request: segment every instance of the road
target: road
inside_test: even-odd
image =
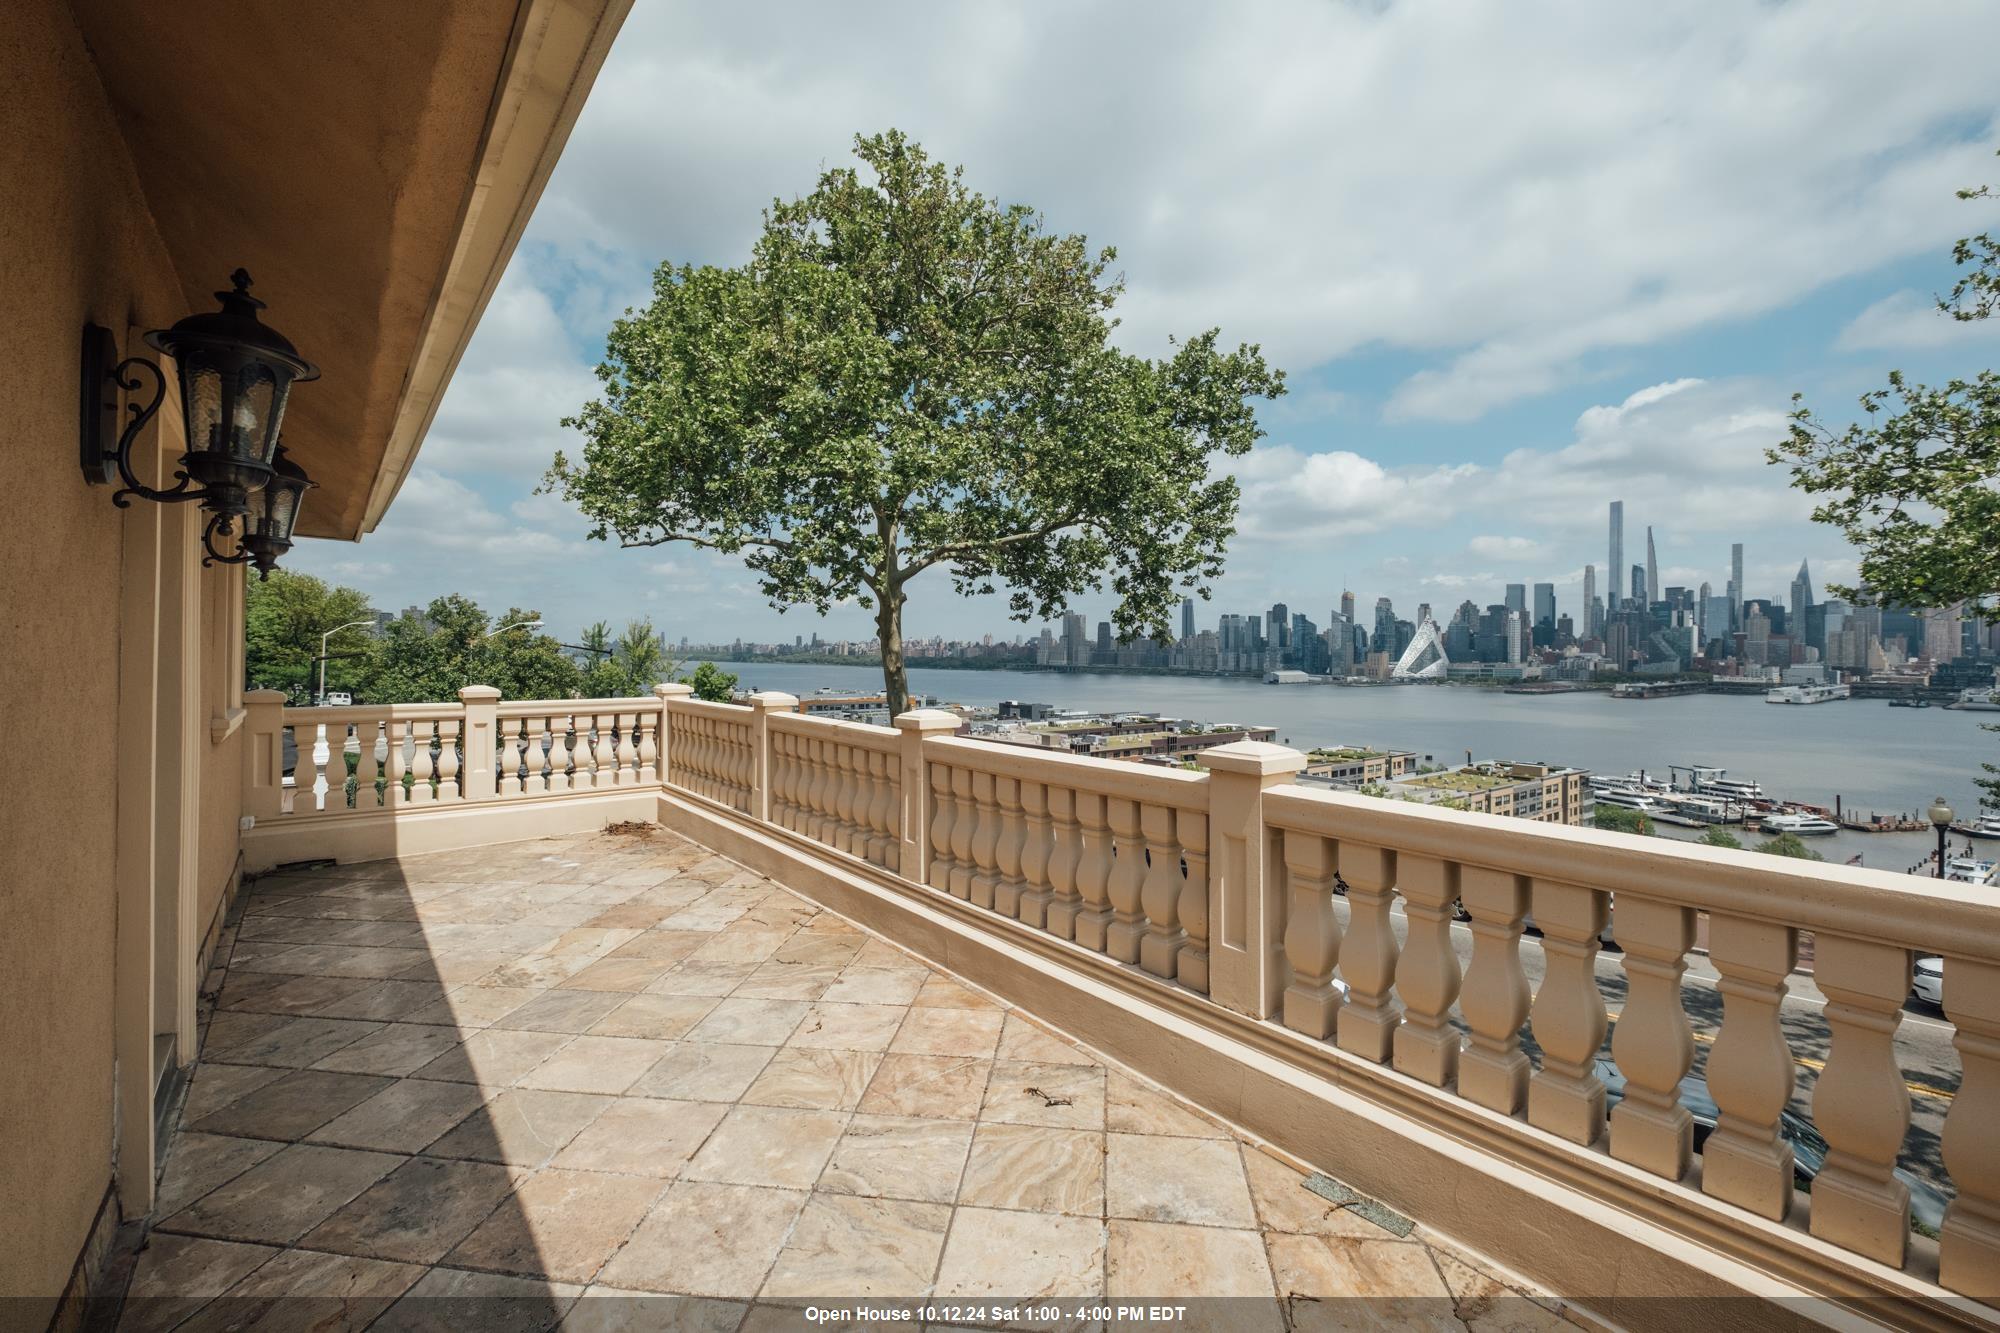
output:
[[[1897,1036],[1897,1055],[1911,1096],[1912,1120],[1900,1163],[1911,1175],[1950,1190],[1940,1155],[1940,1132],[1961,1078],[1958,1056],[1951,1044],[1952,1027],[1935,1007],[1913,999],[1907,1002]],[[1812,1088],[1829,1055],[1830,1035],[1824,1016],[1826,1001],[1807,973],[1795,973],[1781,1011],[1781,1024],[1798,1066],[1792,1109],[1809,1117]],[[1717,986],[1718,975],[1705,954],[1690,954],[1681,994],[1697,1040],[1694,1074],[1703,1074],[1708,1050],[1722,1026],[1723,1002]],[[1595,962],[1598,985],[1614,1024],[1627,996],[1622,954],[1606,947]],[[1544,957],[1539,938],[1531,932],[1523,940],[1520,958],[1532,992],[1539,990],[1544,972]],[[1454,923],[1453,940],[1462,970],[1470,963],[1473,937],[1468,925]],[[1392,911],[1394,929],[1400,945],[1407,938],[1401,902]],[[1538,1062],[1540,1053],[1529,1028],[1523,1045]],[[1346,928],[1346,903],[1336,899],[1336,912]],[[1601,1054],[1610,1058],[1609,1035]]]

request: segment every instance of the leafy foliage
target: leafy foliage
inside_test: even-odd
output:
[[[1709,825],[1695,841],[1702,845],[1730,849],[1741,849],[1743,845],[1741,839],[1720,825]]]
[[[911,579],[942,567],[961,597],[1008,589],[1010,614],[1020,620],[1054,617],[1077,595],[1109,585],[1120,599],[1112,616],[1122,639],[1167,632],[1180,593],[1219,575],[1239,496],[1234,478],[1212,472],[1215,457],[1245,454],[1261,433],[1248,399],[1281,395],[1284,381],[1253,345],[1223,352],[1213,330],[1178,343],[1170,358],[1151,362],[1111,346],[1112,310],[1123,284],[1108,272],[1116,253],[1049,230],[1031,208],[987,199],[897,131],[855,141],[869,179],[851,167],[824,171],[811,195],[771,206],[749,263],[733,270],[663,264],[654,275],[652,304],[612,325],[599,398],[565,421],[585,437],[580,462],[559,454],[545,479],[595,523],[591,536],[633,546],[679,542],[741,556],[773,606],[827,610],[847,601],[875,610],[891,711],[907,701],[900,626]]]
[[[715,702],[730,702],[739,679],[737,674],[723,671],[712,662],[702,662],[683,682],[692,686],[695,698]]]
[[[1633,834],[1641,836],[1652,836],[1654,831],[1651,819],[1642,811],[1625,807],[1599,804],[1595,808],[1592,825],[1599,829]]]
[[[367,597],[356,589],[332,586],[309,575],[278,569],[266,580],[247,581],[245,665],[247,687],[279,689],[296,699],[309,698],[317,685],[317,657],[321,649],[321,635],[337,626],[372,618]],[[329,690],[362,690],[371,675],[372,659],[364,657],[334,656],[327,664],[326,682]],[[335,634],[328,642],[329,654],[366,653],[370,640],[366,628],[350,628]]]
[[[1754,849],[1759,852],[1784,857],[1816,861],[1825,860],[1820,854],[1811,848],[1795,833],[1786,832],[1761,842]]]
[[[390,623],[377,651],[377,671],[369,693],[375,702],[429,702],[454,700],[465,685],[492,685],[512,699],[562,699],[577,695],[582,675],[553,637],[518,623],[540,619],[536,611],[513,608],[490,628],[487,614],[468,598],[455,594],[434,599],[421,617],[403,616]]]

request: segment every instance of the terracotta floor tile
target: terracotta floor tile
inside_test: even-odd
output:
[[[990,1058],[995,1054],[1004,1015],[998,1010],[977,1010],[954,1007],[921,1007],[921,994],[888,1049],[905,1054],[944,1055]]]
[[[589,1282],[644,1218],[663,1187],[658,1180],[550,1168],[523,1183],[446,1257],[451,1264],[579,1283]]]
[[[683,1169],[683,1178],[690,1180],[799,1189],[809,1188],[819,1176],[843,1130],[847,1116],[843,1113],[741,1105],[730,1112]]]
[[[616,1101],[555,1156],[550,1166],[561,1169],[601,1171],[669,1179],[675,1176],[727,1113],[727,1107],[718,1103],[628,1097]]]
[[[982,1106],[993,1062],[970,1057],[909,1055],[891,1052],[885,1055],[857,1109],[874,1114],[921,1116],[954,1119],[976,1119]]]
[[[499,1094],[427,1149],[428,1155],[504,1163],[512,1166],[535,1167],[547,1162],[610,1105],[612,1099],[598,1095],[525,1089],[510,1089]]]
[[[307,1248],[426,1264],[436,1263],[506,1199],[514,1187],[516,1171],[498,1164],[411,1158],[332,1215],[300,1242]]]
[[[960,1204],[1096,1217],[1104,1215],[1104,1136],[1100,1133],[1003,1124],[980,1124],[976,1130],[959,1196]]]
[[[765,1297],[914,1297],[930,1291],[952,1211],[945,1205],[895,1200],[816,1194],[810,1197],[763,1288]]]
[[[683,1041],[675,1044],[656,1065],[626,1090],[631,1095],[670,1099],[733,1103],[740,1098],[776,1054],[776,1047]]]
[[[905,1006],[849,1003],[818,1003],[813,1005],[790,1037],[788,1044],[797,1047],[881,1052],[888,1048],[909,1011]]]
[[[1107,1137],[1106,1211],[1108,1216],[1225,1227],[1254,1228],[1257,1222],[1237,1143],[1229,1141],[1115,1134]]]
[[[982,1121],[1093,1130],[1103,1129],[1105,1071],[1099,1067],[1067,1064],[1027,1064],[995,1060],[980,1115]]]
[[[625,1289],[737,1298],[759,1290],[809,1196],[805,1192],[735,1185],[681,1182],[671,1185],[621,1251],[599,1272],[600,1281]]]
[[[562,1091],[615,1094],[624,1092],[673,1048],[670,1042],[634,1038],[581,1035],[549,1057],[547,1061],[517,1080],[520,1087]]]
[[[473,1084],[412,1079],[396,1081],[305,1136],[316,1142],[380,1151],[411,1153],[420,1151],[481,1107],[488,1093]]]
[[[698,1042],[782,1046],[807,1014],[810,1006],[805,1002],[767,999],[736,998],[732,997],[719,1002],[711,1012],[687,1033],[688,1040]]]
[[[162,1229],[239,1240],[286,1245],[298,1238],[394,1168],[404,1159],[384,1154],[295,1144],[268,1158],[159,1224]]]
[[[961,1207],[956,1211],[934,1292],[938,1299],[1090,1298],[1103,1295],[1106,1233],[1097,1219]]]
[[[237,1135],[289,1141],[305,1137],[308,1133],[390,1085],[390,1080],[380,1077],[307,1070],[293,1072],[244,1095],[193,1124],[192,1128],[201,1133]]]
[[[851,1118],[816,1186],[819,1191],[870,1197],[884,1197],[947,1204],[957,1197],[974,1129],[972,1122],[906,1117],[856,1115]]]

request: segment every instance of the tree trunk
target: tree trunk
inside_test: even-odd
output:
[[[900,622],[903,599],[899,589],[878,599],[877,619],[884,680],[890,720],[908,709],[908,694]]]

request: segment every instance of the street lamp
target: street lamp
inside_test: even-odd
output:
[[[502,626],[492,631],[488,637],[494,637],[514,628],[525,628],[538,629],[542,627],[543,621],[539,618],[525,620]]]
[[[319,679],[316,703],[323,703],[326,693],[325,679],[328,642],[333,635],[349,628],[375,624],[374,619],[352,621],[336,627],[322,634],[321,652],[319,656]]]
[[[1948,828],[1954,817],[1954,811],[1940,795],[1934,801],[1928,811],[1928,816],[1936,831],[1937,845],[1935,877],[1941,879],[1945,878],[1946,845]]]

